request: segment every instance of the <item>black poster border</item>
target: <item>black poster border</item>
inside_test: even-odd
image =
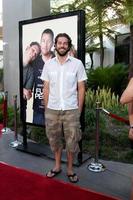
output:
[[[24,116],[23,93],[23,51],[23,27],[26,25],[30,24],[35,23],[52,20],[55,19],[60,19],[65,17],[76,16],[77,16],[77,56],[83,63],[85,66],[85,12],[82,10],[76,10],[78,11],[73,11],[59,14],[55,15],[51,15],[37,18],[25,20],[19,22],[19,59],[20,85],[20,117],[22,122],[22,126],[23,132],[22,130],[23,138],[23,146],[19,145],[17,148],[18,150],[27,151],[25,152],[29,151],[29,153],[33,153],[37,152],[37,154],[40,154],[40,150],[39,152],[35,150],[29,150],[27,140],[27,125],[42,126],[40,125],[36,125],[32,123],[27,123],[25,119],[24,120]],[[78,156],[78,162],[81,163],[82,163],[82,140],[80,143],[80,147],[81,151],[79,155]],[[83,131],[84,129],[84,109],[81,116],[81,125]]]

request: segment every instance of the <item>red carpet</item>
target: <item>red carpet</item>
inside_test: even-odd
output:
[[[49,179],[46,177],[29,171],[14,167],[8,165],[4,163],[0,163],[0,200],[75,200],[73,199],[80,200],[114,200],[119,199],[111,197],[85,189],[83,189],[79,187],[53,179]]]

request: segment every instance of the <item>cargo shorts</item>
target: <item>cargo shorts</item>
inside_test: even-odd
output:
[[[45,111],[45,118],[46,132],[47,138],[48,136],[50,146],[53,152],[54,152],[60,149],[63,149],[64,145],[63,141],[63,137],[65,141],[65,145],[67,152],[77,153],[80,151],[78,142],[80,141],[82,136],[81,132],[80,119],[80,114],[78,109],[68,110],[63,111],[59,110],[54,110],[47,108]]]

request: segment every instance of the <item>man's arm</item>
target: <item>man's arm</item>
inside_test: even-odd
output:
[[[131,128],[129,130],[129,139],[133,140],[133,127],[132,129],[133,125],[133,102],[132,102],[128,104],[128,109],[129,123]]]
[[[128,85],[124,91],[120,99],[120,103],[122,104],[126,104],[132,102],[133,100],[133,78],[131,78],[128,84]]]
[[[43,96],[44,94],[44,105],[46,108],[48,104],[49,94],[49,82],[48,81],[44,81]]]
[[[131,78],[126,89],[124,91],[120,99],[120,103],[123,104],[128,104],[128,114],[130,127],[129,132],[129,136],[128,134],[129,139],[133,140],[133,78]]]
[[[129,136],[128,134],[129,139],[133,140],[133,78],[131,78],[129,82],[127,87],[123,93],[120,99],[120,103],[123,104],[128,104],[128,114],[130,127],[129,132]]]
[[[26,65],[28,66],[24,68],[23,71],[23,86],[24,88],[32,90],[33,89],[34,81],[34,70],[32,65]]]
[[[80,114],[82,111],[85,97],[85,82],[83,81],[79,82],[78,83],[78,103]]]
[[[128,104],[128,112],[130,125],[133,125],[133,102],[132,102]]]

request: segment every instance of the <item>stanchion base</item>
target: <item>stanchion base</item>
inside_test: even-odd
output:
[[[94,163],[90,163],[87,168],[91,171],[96,172],[101,172],[105,171],[106,167],[101,163],[93,162]]]
[[[14,148],[19,147],[17,146],[22,144],[23,143],[17,140],[16,140],[12,142],[8,145]]]
[[[6,127],[5,127],[1,130],[2,134],[7,134],[11,132],[11,129]]]

